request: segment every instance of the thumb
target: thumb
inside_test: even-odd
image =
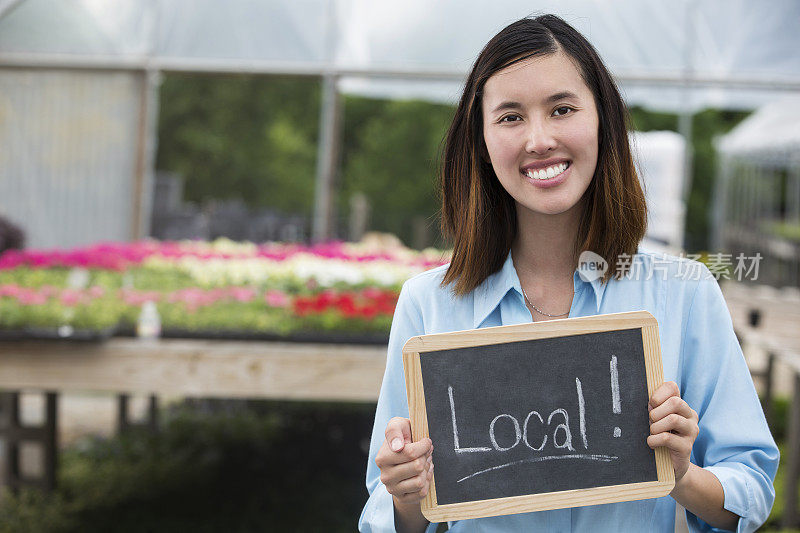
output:
[[[393,452],[398,452],[402,450],[406,443],[412,442],[411,437],[411,429],[409,419],[397,417],[390,420],[387,426],[385,434],[387,443]]]

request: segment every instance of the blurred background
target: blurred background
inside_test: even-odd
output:
[[[768,529],[799,527],[797,481],[800,470],[800,333],[800,4],[795,0],[563,1],[468,1],[264,0],[0,0],[0,418],[0,531],[245,531],[277,528],[353,531],[363,502],[366,454],[394,304],[404,279],[448,261],[448,246],[438,230],[436,172],[441,145],[468,69],[487,40],[510,22],[531,14],[557,13],[589,38],[612,71],[630,109],[633,147],[651,211],[645,248],[703,260],[718,277],[775,436],[783,449],[777,500]]]

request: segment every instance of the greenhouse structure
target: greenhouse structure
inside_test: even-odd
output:
[[[148,236],[152,208],[160,78],[165,72],[307,76],[320,81],[322,100],[317,160],[313,237],[317,242],[332,237],[332,194],[336,181],[342,117],[341,95],[352,93],[385,98],[415,98],[452,102],[482,42],[505,25],[521,17],[544,12],[558,13],[589,37],[616,75],[628,104],[681,113],[680,133],[687,139],[691,134],[691,114],[708,107],[750,110],[779,95],[800,92],[800,55],[796,30],[800,5],[792,0],[774,1],[766,11],[762,4],[744,1],[694,0],[666,3],[629,0],[602,3],[585,0],[482,2],[412,0],[401,5],[361,0],[246,1],[178,0],[61,0],[0,0],[0,140],[5,149],[0,162],[0,212],[24,226],[30,247],[69,247],[104,240],[131,240]],[[683,184],[671,188],[687,195],[691,150],[683,151]]]
[[[765,271],[760,274],[760,281],[779,286],[800,286],[800,126],[800,96],[794,96],[773,100],[759,109],[728,134],[718,139],[716,145],[719,156],[719,173],[717,177],[714,216],[714,244],[716,249],[747,256],[762,254]]]
[[[413,236],[368,233],[370,208],[386,221],[390,215],[369,204],[378,195],[401,205],[385,184],[429,175],[385,164],[385,153],[417,155],[422,150],[390,150],[407,138],[438,142],[439,134],[411,135],[373,109],[395,103],[414,125],[435,114],[448,120],[473,62],[490,36],[523,16],[556,13],[585,35],[608,65],[641,130],[628,132],[632,151],[648,202],[649,228],[641,249],[678,254],[695,247],[695,227],[706,238],[706,214],[713,230],[711,251],[678,263],[710,278],[709,255],[763,257],[757,288],[745,283],[695,284],[723,292],[742,351],[731,341],[732,356],[744,355],[773,429],[772,398],[794,392],[786,426],[782,523],[799,526],[800,440],[800,288],[800,251],[800,2],[796,0],[607,0],[405,0],[0,0],[0,492],[34,486],[56,494],[71,473],[106,476],[104,468],[63,468],[59,427],[70,395],[104,396],[113,403],[117,433],[136,433],[129,397],[144,399],[144,424],[153,434],[170,424],[158,402],[264,400],[281,408],[294,402],[369,404],[378,399],[393,319],[405,281],[449,262],[451,251],[434,248],[424,238],[433,214],[397,218]],[[267,193],[220,202],[227,216],[276,199],[278,183],[301,184],[302,213],[277,213],[295,225],[266,239],[259,233],[208,232],[196,239],[160,227],[160,212],[189,204],[179,170],[156,161],[175,143],[166,129],[175,79],[194,100],[177,124],[215,105],[226,111],[226,132],[241,130],[253,141],[240,173]],[[333,424],[329,443],[312,422],[313,436],[262,450],[292,473],[261,475],[241,466],[212,470],[240,474],[301,498],[323,513],[335,507],[307,495],[340,496],[342,485],[295,444],[301,441],[324,452],[326,462],[337,442],[359,462],[341,469],[358,474],[357,489],[363,492],[363,472],[374,408],[363,430]],[[344,125],[359,113],[369,137],[385,141],[369,155],[390,172],[379,180],[363,171],[377,191],[349,190],[351,137]],[[265,102],[263,115],[247,117],[234,105],[212,101],[196,88],[200,79],[258,81],[239,101]],[[222,165],[212,168],[204,157],[188,154],[225,193],[234,192],[228,147],[245,142],[228,138],[219,143]],[[307,463],[337,487],[303,481],[308,491],[280,485]],[[297,150],[282,159],[265,150],[290,139],[296,124],[308,125]],[[252,134],[277,107],[288,127],[271,136]],[[40,394],[40,424],[24,420],[22,399]],[[645,375],[649,388],[683,368],[683,346],[679,363]],[[259,500],[233,504],[260,509],[266,501],[291,511],[293,505],[247,490]],[[588,332],[563,320],[539,325],[576,337]],[[649,316],[647,354],[658,354],[658,324]],[[59,517],[51,506],[21,508],[26,517]],[[202,121],[190,124],[201,143],[218,141]],[[675,304],[665,290],[647,294],[669,314]],[[192,518],[225,506],[216,503],[186,507]],[[352,194],[348,229],[338,215],[345,194]],[[91,479],[89,493],[125,499]],[[279,437],[293,413],[272,418]],[[39,461],[25,462],[30,444],[39,445]],[[742,122],[710,147],[711,132],[730,128]],[[26,242],[5,247],[4,229]],[[691,303],[681,326],[684,340],[693,316]],[[140,484],[157,501],[156,486],[162,482]],[[275,165],[255,178],[251,173],[267,161]],[[189,431],[190,441],[205,445],[199,432]],[[704,174],[717,156],[718,175]],[[625,316],[612,319],[635,334]],[[188,454],[192,474],[203,465]],[[297,153],[310,154],[296,172]],[[272,519],[277,507],[264,508],[264,520]],[[428,194],[412,186],[406,198]],[[280,98],[258,98],[273,88]],[[84,410],[80,422],[98,423]],[[500,297],[529,298],[509,290]],[[170,461],[181,454],[157,452]],[[618,369],[612,362],[612,390]]]

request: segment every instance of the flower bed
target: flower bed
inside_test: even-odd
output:
[[[417,252],[399,246],[383,247],[338,243],[308,247],[299,245],[238,243],[223,239],[213,241],[106,243],[80,249],[45,251],[33,250],[9,251],[0,256],[0,332],[29,332],[57,331],[59,337],[72,337],[82,332],[134,331],[143,305],[150,300],[156,305],[164,334],[198,336],[287,337],[322,333],[386,337],[401,284],[413,275],[446,262],[446,254],[436,250]]]

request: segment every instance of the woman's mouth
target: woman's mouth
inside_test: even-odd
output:
[[[537,170],[529,169],[524,173],[529,178],[541,181],[552,179],[557,177],[565,171],[570,166],[570,162],[565,162],[542,169]]]

